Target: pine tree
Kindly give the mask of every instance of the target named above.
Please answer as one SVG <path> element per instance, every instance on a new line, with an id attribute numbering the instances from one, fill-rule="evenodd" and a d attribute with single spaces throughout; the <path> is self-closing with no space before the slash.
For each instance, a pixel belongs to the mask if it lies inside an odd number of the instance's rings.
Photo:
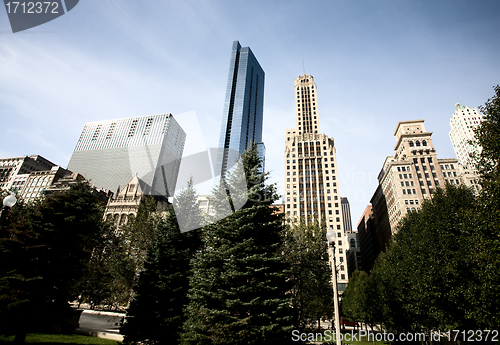
<path id="1" fill-rule="evenodd" d="M 89 261 L 93 250 L 103 238 L 102 206 L 96 197 L 92 195 L 90 185 L 81 183 L 71 186 L 69 190 L 44 196 L 33 205 L 25 205 L 21 201 L 13 207 L 6 221 L 2 220 L 0 235 L 0 257 L 3 268 L 0 272 L 0 332 L 15 332 L 21 342 L 27 331 L 36 329 L 45 330 L 51 327 L 65 327 L 65 320 L 71 312 L 68 302 L 74 300 L 79 292 L 79 282 L 85 278 Z M 25 321 L 29 314 L 30 322 Z"/>
<path id="2" fill-rule="evenodd" d="M 127 320 L 122 327 L 121 332 L 125 335 L 124 342 L 129 343 L 145 342 L 160 344 L 178 344 L 178 335 L 185 318 L 182 312 L 188 302 L 187 294 L 189 287 L 190 261 L 200 245 L 199 230 L 181 233 L 173 209 L 169 208 L 164 217 L 160 218 L 156 227 L 153 245 L 149 252 L 135 292 L 135 296 L 127 312 Z M 176 208 L 182 208 L 191 214 L 194 222 L 202 215 L 196 202 L 196 194 L 191 181 L 186 188 L 174 201 Z"/>
<path id="3" fill-rule="evenodd" d="M 202 236 L 203 249 L 192 262 L 193 274 L 190 279 L 190 302 L 186 310 L 188 319 L 184 325 L 182 344 L 284 344 L 290 339 L 293 317 L 288 293 L 291 287 L 288 281 L 289 267 L 284 261 L 281 255 L 282 237 L 282 219 L 270 206 L 276 198 L 275 186 L 265 186 L 267 175 L 258 173 L 260 161 L 256 149 L 244 153 L 239 164 L 243 165 L 248 187 L 248 199 L 243 207 L 231 215 L 204 229 Z M 223 185 L 213 192 L 217 195 L 216 200 L 221 201 L 227 190 L 235 191 L 243 176 L 230 174 Z M 233 206 L 244 199 L 241 195 L 233 195 L 228 194 Z M 215 212 L 221 211 L 215 202 Z"/>

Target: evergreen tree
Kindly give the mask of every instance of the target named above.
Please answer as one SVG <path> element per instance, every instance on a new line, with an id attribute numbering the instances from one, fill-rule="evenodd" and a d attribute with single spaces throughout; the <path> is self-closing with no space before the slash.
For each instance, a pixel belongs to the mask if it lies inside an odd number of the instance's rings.
<path id="1" fill-rule="evenodd" d="M 202 235 L 203 250 L 198 253 L 192 264 L 193 273 L 190 279 L 190 302 L 186 309 L 188 319 L 185 323 L 182 344 L 284 344 L 290 339 L 293 317 L 288 292 L 292 285 L 286 280 L 289 275 L 289 267 L 284 261 L 281 255 L 282 236 L 282 219 L 270 205 L 277 198 L 274 186 L 265 186 L 267 175 L 257 173 L 261 162 L 255 149 L 243 153 L 241 162 L 245 176 L 230 174 L 223 185 L 213 192 L 217 195 L 215 200 L 221 201 L 227 192 L 238 190 L 238 186 L 246 176 L 248 199 L 242 208 L 225 218 L 205 228 Z M 241 194 L 232 195 L 228 193 L 233 205 L 245 199 Z M 215 212 L 221 212 L 215 202 Z M 227 210 L 222 206 L 222 212 Z"/>
<path id="2" fill-rule="evenodd" d="M 160 218 L 156 226 L 153 246 L 149 251 L 148 256 L 135 291 L 135 296 L 127 312 L 127 320 L 122 327 L 121 332 L 125 335 L 124 342 L 129 343 L 140 343 L 174 344 L 178 343 L 179 332 L 185 319 L 183 311 L 188 302 L 187 292 L 189 288 L 190 262 L 200 244 L 198 229 L 181 234 L 173 208 L 169 208 L 164 216 Z M 200 222 L 201 213 L 196 202 L 196 194 L 191 181 L 186 190 L 182 191 L 174 200 L 176 208 L 182 209 L 191 214 L 193 222 Z"/>
<path id="3" fill-rule="evenodd" d="M 26 205 L 21 202 L 15 205 L 5 221 L 2 216 L 0 247 L 2 267 L 0 279 L 0 304 L 1 331 L 16 332 L 16 337 L 22 341 L 27 331 L 36 327 L 40 329 L 57 326 L 64 326 L 64 321 L 71 312 L 68 302 L 74 300 L 78 294 L 79 281 L 84 277 L 93 250 L 102 240 L 103 227 L 102 216 L 103 206 L 92 194 L 88 184 L 79 183 L 70 187 L 68 191 L 47 195 L 32 205 Z M 28 314 L 31 322 L 25 322 Z"/>
<path id="4" fill-rule="evenodd" d="M 316 321 L 319 321 L 323 316 L 333 317 L 333 289 L 331 283 L 331 270 L 328 258 L 328 248 L 325 236 L 325 231 L 317 224 L 305 224 L 305 221 L 298 224 L 288 225 L 285 230 L 285 235 L 283 252 L 285 260 L 291 267 L 291 273 L 290 280 L 293 284 L 292 293 L 292 304 L 298 318 L 297 323 L 301 328 L 306 327 Z"/>

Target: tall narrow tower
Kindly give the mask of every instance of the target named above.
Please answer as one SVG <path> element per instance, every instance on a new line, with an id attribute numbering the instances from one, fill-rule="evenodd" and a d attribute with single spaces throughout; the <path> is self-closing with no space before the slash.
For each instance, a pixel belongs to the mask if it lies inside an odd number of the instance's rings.
<path id="1" fill-rule="evenodd" d="M 303 75 L 295 79 L 294 93 L 296 114 L 296 128 L 286 130 L 285 155 L 285 171 L 286 175 L 285 192 L 285 211 L 291 222 L 301 218 L 307 223 L 318 222 L 336 231 L 338 239 L 336 243 L 336 261 L 339 266 L 338 279 L 340 290 L 347 281 L 347 263 L 345 256 L 347 247 L 343 235 L 343 222 L 341 208 L 341 201 L 337 177 L 338 173 L 334 140 L 326 135 L 320 133 L 319 116 L 317 102 L 317 88 L 312 75 Z"/>
<path id="2" fill-rule="evenodd" d="M 263 159 L 265 150 L 262 140 L 264 89 L 264 83 L 265 73 L 249 47 L 242 47 L 237 40 L 233 44 L 224 108 L 219 145 L 220 150 L 217 157 L 216 172 L 225 177 L 225 172 L 233 166 L 239 155 L 254 144 L 258 146 L 259 152 Z"/>
<path id="3" fill-rule="evenodd" d="M 465 167 L 473 169 L 474 168 L 471 162 L 470 154 L 475 152 L 480 153 L 481 148 L 469 144 L 469 141 L 474 139 L 474 129 L 478 127 L 484 119 L 483 115 L 477 111 L 477 108 L 470 108 L 457 103 L 455 112 L 450 120 L 450 125 L 451 129 L 449 135 L 455 152 L 460 164 Z"/>

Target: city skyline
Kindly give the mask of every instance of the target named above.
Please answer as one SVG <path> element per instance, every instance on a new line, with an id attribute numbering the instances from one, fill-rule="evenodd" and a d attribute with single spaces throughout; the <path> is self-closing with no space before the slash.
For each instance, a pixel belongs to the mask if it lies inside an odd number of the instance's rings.
<path id="1" fill-rule="evenodd" d="M 179 4 L 152 2 L 137 3 L 110 0 L 101 2 L 82 2 L 69 13 L 51 22 L 18 34 L 11 33 L 5 12 L 0 11 L 0 74 L 0 110 L 3 122 L 1 132 L 6 143 L 0 146 L 0 157 L 14 157 L 34 154 L 43 156 L 61 166 L 66 166 L 83 125 L 89 122 L 147 114 L 197 112 L 207 147 L 217 147 L 226 85 L 229 46 L 235 39 L 250 46 L 266 71 L 263 136 L 267 151 L 267 170 L 271 170 L 271 182 L 278 182 L 278 190 L 283 191 L 285 178 L 283 169 L 284 129 L 293 127 L 294 106 L 289 82 L 303 72 L 314 76 L 321 95 L 322 131 L 335 139 L 339 167 L 340 195 L 349 197 L 353 222 L 357 222 L 376 188 L 378 174 L 386 156 L 393 149 L 392 131 L 398 122 L 423 118 L 434 133 L 433 140 L 442 158 L 455 158 L 449 136 L 449 121 L 455 110 L 456 102 L 475 109 L 493 95 L 492 87 L 500 81 L 500 67 L 497 63 L 498 49 L 495 36 L 500 4 L 494 1 L 475 3 L 465 1 L 404 3 L 389 1 L 353 3 L 345 1 L 324 1 L 309 5 L 293 1 L 285 4 L 260 2 L 241 6 L 216 1 L 201 3 L 187 1 Z M 297 18 L 309 18 L 308 25 L 298 25 Z M 161 23 L 170 22 L 167 28 Z"/>

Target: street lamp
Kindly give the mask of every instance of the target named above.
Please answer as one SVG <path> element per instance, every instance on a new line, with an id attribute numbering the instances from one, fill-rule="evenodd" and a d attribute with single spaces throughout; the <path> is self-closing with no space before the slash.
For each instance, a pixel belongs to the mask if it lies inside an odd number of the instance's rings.
<path id="1" fill-rule="evenodd" d="M 340 330 L 340 323 L 339 306 L 337 284 L 337 275 L 335 253 L 335 245 L 336 235 L 333 229 L 330 228 L 326 234 L 327 240 L 333 263 L 332 265 L 333 287 L 334 299 L 334 303 L 335 331 L 336 335 L 337 345 L 341 345 Z"/>
<path id="2" fill-rule="evenodd" d="M 12 194 L 4 198 L 3 202 L 3 206 L 2 209 L 0 213 L 0 219 L 4 211 L 9 212 L 7 211 L 16 204 L 17 200 L 17 199 L 14 194 Z"/>

